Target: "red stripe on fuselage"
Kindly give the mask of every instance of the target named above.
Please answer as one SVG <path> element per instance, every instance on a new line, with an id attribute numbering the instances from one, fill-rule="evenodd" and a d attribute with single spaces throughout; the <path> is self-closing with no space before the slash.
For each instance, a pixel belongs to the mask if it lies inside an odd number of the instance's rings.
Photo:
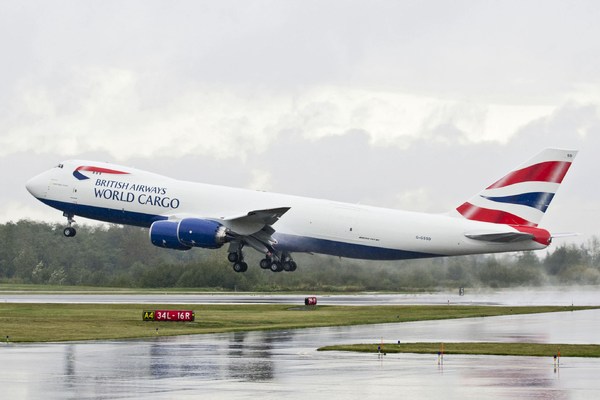
<path id="1" fill-rule="evenodd" d="M 561 183 L 571 164 L 571 162 L 558 161 L 550 161 L 537 164 L 518 170 L 512 172 L 490 186 L 486 189 L 491 189 L 503 187 L 518 183 L 535 181 L 542 182 Z"/>
<path id="2" fill-rule="evenodd" d="M 511 225 L 518 225 L 534 227 L 538 225 L 515 215 L 501 210 L 495 210 L 479 207 L 467 202 L 457 208 L 457 211 L 462 214 L 466 219 L 478 221 Z"/>

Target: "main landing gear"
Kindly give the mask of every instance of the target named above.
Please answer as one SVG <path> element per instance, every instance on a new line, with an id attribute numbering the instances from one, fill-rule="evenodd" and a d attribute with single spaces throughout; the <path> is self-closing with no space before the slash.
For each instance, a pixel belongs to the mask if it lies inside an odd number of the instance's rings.
<path id="1" fill-rule="evenodd" d="M 265 258 L 261 259 L 259 264 L 262 269 L 268 269 L 274 272 L 279 272 L 283 271 L 292 272 L 297 269 L 297 264 L 291 257 L 289 253 L 282 253 L 279 255 L 270 253 L 265 255 Z M 247 271 L 248 266 L 244 259 L 241 245 L 236 247 L 231 247 L 228 256 L 228 261 L 232 263 L 233 269 L 236 272 L 243 272 Z"/>
<path id="2" fill-rule="evenodd" d="M 289 253 L 283 253 L 279 256 L 274 254 L 266 257 L 260 261 L 260 267 L 263 269 L 269 269 L 273 272 L 279 272 L 283 271 L 292 272 L 296 270 L 297 266 L 296 262 L 292 259 Z"/>
<path id="3" fill-rule="evenodd" d="M 264 268 L 263 265 L 267 265 L 267 268 L 274 272 L 279 272 L 283 271 L 292 272 L 297 269 L 297 265 L 295 261 L 294 262 L 289 253 L 282 253 L 281 257 L 277 260 L 271 261 L 267 258 L 261 260 L 261 268 Z"/>
<path id="4" fill-rule="evenodd" d="M 247 270 L 248 266 L 246 262 L 244 262 L 243 254 L 240 247 L 237 252 L 230 252 L 228 255 L 228 260 L 233 264 L 233 268 L 235 272 L 244 272 Z"/>
<path id="5" fill-rule="evenodd" d="M 64 228 L 63 233 L 65 237 L 74 237 L 76 234 L 76 230 L 72 225 L 75 221 L 73 220 L 74 216 L 75 215 L 67 213 L 62 214 L 67 218 L 67 226 L 68 227 Z"/>

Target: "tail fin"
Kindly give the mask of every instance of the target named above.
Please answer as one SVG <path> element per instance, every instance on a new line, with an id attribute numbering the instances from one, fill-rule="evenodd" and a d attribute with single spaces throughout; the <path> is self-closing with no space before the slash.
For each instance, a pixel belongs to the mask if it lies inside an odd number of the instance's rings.
<path id="1" fill-rule="evenodd" d="M 493 223 L 536 227 L 540 222 L 578 151 L 547 148 L 488 187 L 456 209 L 462 216 L 468 219 Z"/>

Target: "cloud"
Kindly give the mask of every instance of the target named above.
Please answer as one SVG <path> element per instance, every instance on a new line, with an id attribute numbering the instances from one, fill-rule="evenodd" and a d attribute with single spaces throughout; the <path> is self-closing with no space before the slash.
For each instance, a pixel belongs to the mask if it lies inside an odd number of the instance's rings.
<path id="1" fill-rule="evenodd" d="M 6 5 L 0 18 L 0 43 L 7 59 L 0 67 L 0 163 L 12 167 L 4 173 L 0 202 L 4 220 L 35 214 L 38 207 L 57 215 L 32 199 L 22 187 L 26 179 L 66 158 L 86 158 L 120 162 L 182 179 L 438 213 L 451 209 L 547 145 L 582 149 L 547 217 L 549 227 L 598 233 L 600 191 L 594 183 L 598 169 L 600 84 L 597 72 L 600 66 L 600 27 L 595 18 L 599 6 L 594 2 L 452 2 L 281 2 L 264 0 L 256 2 L 131 2 L 105 1 L 101 5 L 70 0 L 59 4 L 22 1 Z"/>
<path id="2" fill-rule="evenodd" d="M 38 153 L 54 153 L 68 156 L 97 151 L 106 152 L 119 161 L 134 157 L 152 157 L 158 154 L 168 153 L 175 157 L 194 154 L 219 158 L 246 158 L 251 153 L 265 153 L 272 142 L 287 134 L 300 135 L 311 142 L 327 136 L 338 136 L 357 129 L 367 133 L 370 145 L 393 145 L 404 149 L 421 137 L 446 141 L 453 138 L 439 136 L 441 126 L 452 126 L 461 133 L 453 139 L 463 143 L 490 140 L 504 142 L 524 124 L 552 113 L 554 107 L 538 106 L 512 106 L 476 104 L 398 93 L 330 86 L 309 88 L 298 93 L 284 94 L 258 88 L 240 90 L 212 85 L 193 85 L 175 97 L 159 102 L 147 87 L 152 78 L 128 70 L 90 68 L 73 70 L 72 77 L 59 89 L 36 82 L 21 83 L 11 108 L 11 115 L 18 116 L 0 121 L 4 133 L 0 138 L 0 156 L 28 150 Z"/>
<path id="3" fill-rule="evenodd" d="M 250 189 L 264 191 L 270 191 L 272 187 L 272 175 L 270 171 L 253 169 L 251 171 L 252 180 L 246 185 Z"/>

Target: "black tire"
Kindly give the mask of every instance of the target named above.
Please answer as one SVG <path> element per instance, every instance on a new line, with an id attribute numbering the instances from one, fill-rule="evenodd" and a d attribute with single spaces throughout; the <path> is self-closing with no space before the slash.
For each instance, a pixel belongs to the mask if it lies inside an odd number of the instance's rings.
<path id="1" fill-rule="evenodd" d="M 289 269 L 286 271 L 293 272 L 297 269 L 297 263 L 294 261 L 289 261 Z"/>
<path id="2" fill-rule="evenodd" d="M 297 266 L 296 262 L 292 261 L 294 260 L 290 260 L 283 263 L 283 270 L 287 271 L 288 272 L 292 272 L 296 270 Z"/>
<path id="3" fill-rule="evenodd" d="M 233 269 L 234 271 L 239 273 L 244 272 L 246 271 L 248 267 L 246 263 L 244 262 L 237 262 L 233 264 Z"/>
<path id="4" fill-rule="evenodd" d="M 64 236 L 67 237 L 73 237 L 76 235 L 76 231 L 75 228 L 71 227 L 66 227 L 63 231 Z"/>
<path id="5" fill-rule="evenodd" d="M 270 270 L 273 272 L 281 272 L 283 269 L 283 267 L 281 263 L 277 261 L 273 261 L 270 266 Z"/>
<path id="6" fill-rule="evenodd" d="M 229 262 L 233 263 L 237 263 L 239 260 L 239 256 L 237 252 L 230 252 L 227 257 Z"/>
<path id="7" fill-rule="evenodd" d="M 267 258 L 265 258 L 260 260 L 260 264 L 259 264 L 262 269 L 270 269 L 270 266 L 272 262 L 271 259 Z"/>

